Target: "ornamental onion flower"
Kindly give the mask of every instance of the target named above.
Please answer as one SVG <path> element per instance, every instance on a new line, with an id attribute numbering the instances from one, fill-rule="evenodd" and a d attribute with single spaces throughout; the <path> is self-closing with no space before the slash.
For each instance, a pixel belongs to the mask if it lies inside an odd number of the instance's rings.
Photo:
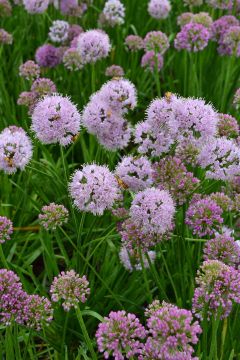
<path id="1" fill-rule="evenodd" d="M 98 30 L 90 30 L 86 32 L 79 35 L 77 48 L 81 57 L 83 63 L 85 64 L 90 63 L 94 63 L 99 60 L 107 57 L 109 54 L 111 48 L 110 41 L 108 36 L 105 32 Z"/>
<path id="2" fill-rule="evenodd" d="M 112 66 L 108 66 L 105 71 L 105 75 L 109 77 L 123 77 L 124 75 L 124 71 L 122 67 L 118 65 L 110 65 Z"/>
<path id="3" fill-rule="evenodd" d="M 40 69 L 39 65 L 34 62 L 35 61 L 29 60 L 28 60 L 19 67 L 19 75 L 24 78 L 28 80 L 32 80 L 38 78 L 39 78 L 40 74 Z"/>
<path id="4" fill-rule="evenodd" d="M 105 22 L 110 26 L 114 27 L 114 26 L 123 24 L 124 23 L 125 11 L 125 6 L 118 0 L 107 0 L 105 3 L 102 15 L 103 14 Z"/>
<path id="5" fill-rule="evenodd" d="M 153 72 L 156 70 L 159 71 L 162 69 L 164 60 L 161 54 L 155 54 L 155 52 L 153 51 L 147 51 L 143 56 L 141 60 L 141 67 L 145 68 Z"/>
<path id="6" fill-rule="evenodd" d="M 56 86 L 54 83 L 54 82 L 47 78 L 37 78 L 33 83 L 31 87 L 31 91 L 38 97 L 36 98 L 40 98 L 46 95 L 50 95 L 56 92 L 57 90 Z"/>
<path id="7" fill-rule="evenodd" d="M 208 29 L 204 26 L 202 24 L 194 23 L 189 23 L 185 25 L 184 25 L 181 30 L 177 35 L 174 42 L 174 45 L 177 50 L 182 50 L 184 49 L 190 52 L 195 52 L 202 51 L 208 44 L 209 39 L 210 41 L 210 33 Z"/>
<path id="8" fill-rule="evenodd" d="M 64 52 L 63 59 L 63 65 L 69 70 L 74 71 L 82 69 L 84 65 L 82 61 L 82 59 L 77 49 L 72 47 L 70 48 L 69 48 Z"/>
<path id="9" fill-rule="evenodd" d="M 143 270 L 142 263 L 145 269 L 146 269 L 150 267 L 149 262 L 153 264 L 156 258 L 156 252 L 151 250 L 146 252 L 146 253 L 142 252 L 140 255 L 139 250 L 140 249 L 128 249 L 124 246 L 122 246 L 120 250 L 119 255 L 120 261 L 126 270 L 130 272 L 135 271 L 139 271 Z"/>
<path id="10" fill-rule="evenodd" d="M 125 45 L 127 46 L 130 51 L 136 51 L 140 50 L 144 48 L 144 41 L 140 36 L 134 35 L 128 35 L 125 39 Z"/>
<path id="11" fill-rule="evenodd" d="M 10 237 L 13 232 L 13 226 L 12 221 L 8 219 L 8 218 L 4 216 L 0 216 L 0 244 L 3 244 L 6 240 L 10 240 Z"/>
<path id="12" fill-rule="evenodd" d="M 35 54 L 35 59 L 39 66 L 43 67 L 47 67 L 52 68 L 60 64 L 60 63 L 62 59 L 61 52 L 60 54 L 59 48 L 54 47 L 54 46 L 49 44 L 45 44 L 45 45 L 40 46 L 37 50 Z"/>
<path id="13" fill-rule="evenodd" d="M 144 45 L 145 51 L 153 51 L 162 55 L 167 51 L 170 45 L 167 37 L 166 34 L 160 31 L 152 31 L 148 32 L 144 39 Z"/>
<path id="14" fill-rule="evenodd" d="M 68 40 L 69 28 L 70 27 L 68 22 L 61 20 L 57 20 L 53 21 L 51 26 L 49 30 L 49 37 L 52 42 L 61 43 L 63 43 L 67 41 Z"/>
<path id="15" fill-rule="evenodd" d="M 59 205 L 54 203 L 50 203 L 49 205 L 46 205 L 42 207 L 42 212 L 38 217 L 41 225 L 47 230 L 53 229 L 54 230 L 59 226 L 61 226 L 68 221 L 69 212 L 68 211 L 63 205 Z"/>
<path id="16" fill-rule="evenodd" d="M 240 129 L 238 123 L 238 122 L 233 116 L 226 114 L 219 114 L 218 128 L 218 132 L 219 136 L 223 137 L 224 136 L 228 138 L 236 138 L 240 133 Z"/>
<path id="17" fill-rule="evenodd" d="M 156 19 L 163 19 L 167 18 L 171 9 L 171 5 L 169 1 L 170 0 L 150 0 L 148 4 L 148 11 L 151 17 L 155 18 Z"/>
<path id="18" fill-rule="evenodd" d="M 1 28 L 0 29 L 0 44 L 4 44 L 11 45 L 13 41 L 13 37 L 12 34 L 8 33 L 8 32 Z"/>
<path id="19" fill-rule="evenodd" d="M 11 3 L 7 0 L 0 0 L 0 17 L 11 16 L 12 12 L 12 8 Z"/>
<path id="20" fill-rule="evenodd" d="M 49 0 L 23 0 L 23 4 L 25 8 L 28 13 L 33 14 L 42 13 L 47 10 L 49 4 Z"/>

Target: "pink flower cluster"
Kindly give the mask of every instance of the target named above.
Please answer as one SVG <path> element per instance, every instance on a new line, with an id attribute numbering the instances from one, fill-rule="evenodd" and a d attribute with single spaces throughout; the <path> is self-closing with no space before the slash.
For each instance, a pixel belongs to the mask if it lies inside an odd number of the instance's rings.
<path id="1" fill-rule="evenodd" d="M 41 225 L 47 230 L 53 229 L 54 230 L 59 226 L 61 226 L 68 221 L 69 212 L 68 211 L 63 205 L 59 205 L 54 203 L 51 203 L 48 205 L 43 206 L 42 211 L 42 212 L 38 217 Z"/>
<path id="2" fill-rule="evenodd" d="M 0 216 L 0 244 L 2 244 L 7 240 L 9 240 L 11 235 L 13 232 L 13 226 L 12 221 L 8 219 L 8 218 L 4 216 Z"/>

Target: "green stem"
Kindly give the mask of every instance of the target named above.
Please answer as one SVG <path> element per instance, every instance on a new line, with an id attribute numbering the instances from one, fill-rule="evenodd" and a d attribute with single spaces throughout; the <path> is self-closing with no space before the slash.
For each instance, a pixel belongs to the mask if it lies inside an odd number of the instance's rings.
<path id="1" fill-rule="evenodd" d="M 78 306 L 76 309 L 76 313 L 80 327 L 81 329 L 85 340 L 88 348 L 91 354 L 92 360 L 97 360 L 97 357 L 95 352 L 90 338 L 85 325 L 80 308 Z"/>
<path id="2" fill-rule="evenodd" d="M 228 320 L 229 319 L 225 318 L 223 324 L 223 326 L 221 338 L 221 358 L 219 359 L 223 360 L 224 358 L 224 348 L 226 336 L 228 324 Z"/>
<path id="3" fill-rule="evenodd" d="M 0 244 L 0 258 L 2 265 L 3 263 L 4 268 L 9 269 L 9 266 L 6 260 L 4 253 L 3 254 L 2 244 Z"/>
<path id="4" fill-rule="evenodd" d="M 149 283 L 147 278 L 146 269 L 144 263 L 142 252 L 141 248 L 139 246 L 140 261 L 142 269 L 143 276 L 145 284 L 148 300 L 150 302 L 152 302 L 152 295 L 150 290 Z"/>

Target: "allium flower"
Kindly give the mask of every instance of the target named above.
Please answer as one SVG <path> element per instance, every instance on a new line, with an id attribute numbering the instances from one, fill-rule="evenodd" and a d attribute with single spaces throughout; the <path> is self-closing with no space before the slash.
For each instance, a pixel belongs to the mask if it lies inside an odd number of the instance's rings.
<path id="1" fill-rule="evenodd" d="M 162 159 L 157 163 L 154 163 L 153 167 L 154 171 L 153 177 L 155 186 L 161 189 L 164 189 L 169 191 L 175 201 L 180 205 L 186 202 L 187 198 L 193 193 L 200 181 L 194 176 L 192 172 L 189 172 L 183 163 L 182 160 L 176 157 L 169 156 Z"/>
<path id="2" fill-rule="evenodd" d="M 177 24 L 181 27 L 182 27 L 187 24 L 193 22 L 194 22 L 194 14 L 190 12 L 183 12 L 185 13 L 181 13 L 177 18 Z"/>
<path id="3" fill-rule="evenodd" d="M 125 12 L 125 8 L 121 1 L 117 0 L 107 0 L 105 3 L 103 11 L 103 15 L 105 20 L 107 24 L 113 27 L 116 25 L 120 25 L 124 23 Z"/>
<path id="4" fill-rule="evenodd" d="M 214 139 L 210 142 L 205 144 L 200 152 L 198 157 L 198 161 L 201 167 L 206 169 L 206 177 L 211 179 L 224 180 L 229 180 L 240 173 L 240 149 L 234 142 L 223 137 Z"/>
<path id="5" fill-rule="evenodd" d="M 0 44 L 6 44 L 11 45 L 13 41 L 13 38 L 11 34 L 4 30 L 5 29 L 0 28 Z"/>
<path id="6" fill-rule="evenodd" d="M 224 35 L 231 26 L 237 26 L 239 25 L 239 21 L 235 16 L 231 15 L 225 15 L 214 21 L 211 28 L 211 39 L 215 41 L 218 41 L 222 39 Z"/>
<path id="7" fill-rule="evenodd" d="M 74 16 L 77 17 L 81 17 L 87 9 L 87 5 L 88 1 L 81 1 L 80 5 L 78 1 L 79 0 L 59 0 L 60 5 L 55 7 L 60 8 L 61 13 L 64 15 Z"/>
<path id="8" fill-rule="evenodd" d="M 226 30 L 219 43 L 218 51 L 220 55 L 230 55 L 238 57 L 240 57 L 240 25 L 238 26 L 232 26 Z"/>
<path id="9" fill-rule="evenodd" d="M 224 234 L 219 234 L 214 236 L 216 237 L 206 242 L 203 250 L 204 254 L 204 260 L 218 260 L 230 266 L 235 266 L 240 264 L 240 248 L 234 239 L 234 238 L 228 235 Z"/>
<path id="10" fill-rule="evenodd" d="M 87 211 L 92 213 L 95 215 L 102 215 L 105 209 L 111 209 L 113 206 L 115 201 L 119 199 L 119 190 L 117 181 L 114 176 L 106 166 L 100 166 L 93 164 L 83 166 L 82 170 L 77 170 L 74 174 L 71 182 L 69 186 L 70 190 L 70 194 L 74 201 L 74 205 L 81 211 Z"/>
<path id="11" fill-rule="evenodd" d="M 68 40 L 69 24 L 68 22 L 61 20 L 56 20 L 54 21 L 53 21 L 51 26 L 49 30 L 49 34 L 48 34 L 51 41 L 58 43 L 63 43 Z"/>
<path id="12" fill-rule="evenodd" d="M 231 311 L 233 302 L 240 303 L 240 272 L 232 267 L 224 264 L 223 262 L 216 260 L 208 260 L 204 261 L 197 273 L 196 282 L 198 286 L 195 290 L 193 300 L 193 312 L 201 319 L 206 316 L 209 319 L 211 315 L 217 316 L 220 311 L 221 318 L 227 317 Z"/>
<path id="13" fill-rule="evenodd" d="M 155 302 L 146 313 L 149 318 L 147 319 L 148 337 L 144 348 L 143 355 L 140 359 L 148 359 L 155 360 L 159 359 L 166 360 L 164 359 L 173 360 L 190 360 L 194 351 L 192 344 L 196 344 L 198 341 L 198 336 L 202 331 L 198 321 L 193 322 L 193 316 L 190 310 L 180 309 L 176 306 L 163 302 L 162 304 L 158 304 Z"/>
<path id="14" fill-rule="evenodd" d="M 31 87 L 31 91 L 36 94 L 37 97 L 39 98 L 46 95 L 50 95 L 56 92 L 57 91 L 56 86 L 54 83 L 54 82 L 47 78 L 37 78 L 33 83 Z"/>
<path id="15" fill-rule="evenodd" d="M 221 207 L 223 211 L 231 211 L 233 204 L 232 200 L 227 195 L 222 192 L 217 192 L 209 195 L 209 198 L 217 203 L 217 205 Z"/>
<path id="16" fill-rule="evenodd" d="M 32 144 L 30 139 L 23 129 L 19 127 L 13 126 L 9 126 L 3 130 L 0 134 L 0 169 L 9 174 L 15 173 L 18 169 L 23 170 L 30 160 L 32 156 Z"/>
<path id="17" fill-rule="evenodd" d="M 185 25 L 184 25 L 181 30 L 177 35 L 174 41 L 174 45 L 177 50 L 181 50 L 184 49 L 190 52 L 192 51 L 195 52 L 203 50 L 208 44 L 208 42 L 210 38 L 210 33 L 208 29 L 204 26 L 202 24 L 194 23 L 190 23 Z"/>
<path id="18" fill-rule="evenodd" d="M 162 69 L 163 65 L 163 58 L 161 54 L 157 54 L 153 51 L 147 51 L 143 56 L 141 60 L 141 66 L 148 69 L 152 72 L 154 72 L 157 68 L 157 71 L 160 71 Z"/>
<path id="19" fill-rule="evenodd" d="M 211 7 L 219 9 L 231 9 L 233 5 L 233 0 L 206 0 L 206 1 Z"/>
<path id="20" fill-rule="evenodd" d="M 211 28 L 212 24 L 213 24 L 213 20 L 209 13 L 205 12 L 199 12 L 201 13 L 194 14 L 193 18 L 193 22 L 196 23 L 201 24 L 207 28 Z"/>
<path id="21" fill-rule="evenodd" d="M 32 125 L 31 127 L 40 141 L 46 144 L 57 143 L 58 141 L 61 145 L 65 146 L 72 142 L 74 136 L 78 134 L 80 126 L 80 115 L 75 105 L 71 103 L 69 99 L 60 95 L 50 95 L 52 96 L 47 96 L 38 102 L 34 109 L 32 116 Z"/>
<path id="22" fill-rule="evenodd" d="M 69 48 L 64 52 L 63 59 L 63 63 L 65 67 L 69 70 L 73 71 L 80 70 L 82 67 L 83 69 L 83 64 L 82 59 L 77 49 L 75 48 Z"/>
<path id="23" fill-rule="evenodd" d="M 191 136 L 183 139 L 178 143 L 176 148 L 175 151 L 175 156 L 182 160 L 183 163 L 193 166 L 197 164 L 197 158 L 199 154 L 200 150 L 202 146 L 201 141 L 196 140 L 196 139 Z"/>
<path id="24" fill-rule="evenodd" d="M 184 5 L 191 6 L 201 6 L 203 4 L 203 0 L 182 0 L 184 1 Z"/>
<path id="25" fill-rule="evenodd" d="M 122 67 L 117 65 L 112 65 L 108 67 L 107 67 L 105 71 L 105 75 L 109 77 L 115 77 L 113 78 L 118 77 L 116 78 L 120 77 L 123 77 L 124 75 L 124 71 Z"/>
<path id="26" fill-rule="evenodd" d="M 215 230 L 219 230 L 222 223 L 223 223 L 222 212 L 223 212 L 220 206 L 218 206 L 216 202 L 207 198 L 203 198 L 205 199 L 200 199 L 196 201 L 192 201 L 186 213 L 186 217 L 185 221 L 188 226 L 193 230 L 193 234 L 203 237 L 207 235 L 213 235 Z"/>
<path id="27" fill-rule="evenodd" d="M 167 18 L 171 9 L 171 5 L 169 1 L 170 0 L 150 0 L 148 4 L 148 11 L 150 15 L 151 16 L 156 19 L 163 19 Z"/>
<path id="28" fill-rule="evenodd" d="M 29 114 L 32 114 L 34 107 L 35 106 L 38 99 L 37 94 L 33 92 L 29 91 L 31 92 L 23 92 L 20 94 L 18 99 L 17 102 L 18 105 L 23 105 L 28 107 L 29 109 Z"/>
<path id="29" fill-rule="evenodd" d="M 19 67 L 19 75 L 24 78 L 28 80 L 31 80 L 39 77 L 40 75 L 40 69 L 39 65 L 34 62 L 35 61 L 29 60 L 28 60 Z"/>
<path id="30" fill-rule="evenodd" d="M 87 128 L 88 132 L 95 135 L 100 143 L 105 147 L 110 150 L 122 149 L 128 144 L 131 135 L 131 131 L 126 120 L 122 116 L 122 114 L 117 111 L 113 110 L 108 102 L 102 100 L 102 96 L 99 91 L 92 97 L 90 101 L 84 109 L 82 116 L 82 120 L 85 127 Z M 116 95 L 113 93 L 114 97 Z"/>
<path id="31" fill-rule="evenodd" d="M 172 224 L 173 218 L 175 211 L 174 203 L 169 193 L 166 191 L 153 188 L 149 188 L 136 194 L 135 198 L 132 202 L 130 209 L 130 216 L 135 225 L 139 227 L 144 233 L 160 235 L 165 233 L 172 228 Z"/>
<path id="32" fill-rule="evenodd" d="M 148 32 L 144 39 L 144 46 L 146 51 L 153 51 L 162 55 L 167 51 L 170 45 L 167 36 L 163 32 L 159 31 L 150 31 L 152 32 Z"/>
<path id="33" fill-rule="evenodd" d="M 142 269 L 142 262 L 145 269 L 149 268 L 149 260 L 151 262 L 150 263 L 154 263 L 156 256 L 156 252 L 154 251 L 147 251 L 147 255 L 143 251 L 141 255 L 140 256 L 139 249 L 128 249 L 124 246 L 122 246 L 120 250 L 119 255 L 120 261 L 124 267 L 124 268 L 130 272 L 135 271 L 141 271 Z"/>
<path id="34" fill-rule="evenodd" d="M 23 2 L 23 4 L 27 12 L 31 14 L 42 13 L 47 9 L 49 4 L 49 0 L 22 0 Z"/>
<path id="35" fill-rule="evenodd" d="M 99 324 L 98 329 L 96 333 L 97 343 L 99 351 L 103 353 L 104 358 L 107 359 L 111 357 L 116 360 L 130 359 L 141 354 L 142 352 L 143 345 L 142 341 L 146 338 L 146 332 L 144 328 L 141 324 L 139 320 L 134 314 L 128 313 L 124 311 L 119 311 L 115 312 L 111 311 L 108 317 L 104 317 L 103 322 Z"/>
<path id="36" fill-rule="evenodd" d="M 236 108 L 237 110 L 240 106 L 240 88 L 238 89 L 237 89 L 234 95 L 233 104 Z"/>
<path id="37" fill-rule="evenodd" d="M 12 12 L 12 7 L 9 1 L 7 0 L 0 0 L 0 17 L 10 16 Z"/>
<path id="38" fill-rule="evenodd" d="M 40 331 L 43 325 L 49 325 L 53 318 L 53 310 L 51 304 L 51 303 L 48 299 L 44 297 L 40 297 L 39 295 L 27 295 L 22 305 L 22 314 L 24 322 L 24 325 L 28 327 L 29 328 L 33 328 L 38 331 Z"/>
<path id="39" fill-rule="evenodd" d="M 90 30 L 86 32 L 79 35 L 78 40 L 78 50 L 84 64 L 89 63 L 94 63 L 99 60 L 107 57 L 111 49 L 110 40 L 108 36 L 105 32 L 98 30 Z"/>
<path id="40" fill-rule="evenodd" d="M 117 111 L 126 112 L 135 108 L 137 104 L 137 100 L 136 89 L 133 83 L 128 80 L 120 78 L 121 79 L 114 79 L 109 81 L 103 85 L 99 92 L 99 94 L 104 101 L 108 103 L 111 108 Z"/>
<path id="41" fill-rule="evenodd" d="M 152 176 L 153 172 L 150 161 L 144 156 L 134 158 L 133 156 L 125 156 L 122 160 L 117 166 L 115 172 L 127 186 L 130 190 L 135 191 L 139 191 L 151 186 L 153 182 Z"/>
<path id="42" fill-rule="evenodd" d="M 69 212 L 68 211 L 63 205 L 59 205 L 54 203 L 50 203 L 49 205 L 43 206 L 41 215 L 40 213 L 39 216 L 39 220 L 42 226 L 47 230 L 53 229 L 54 230 L 59 226 L 61 226 L 68 221 Z"/>
<path id="43" fill-rule="evenodd" d="M 57 302 L 62 301 L 62 305 L 65 311 L 69 311 L 71 307 L 77 307 L 79 302 L 84 303 L 86 302 L 88 297 L 90 293 L 89 283 L 85 275 L 81 277 L 73 270 L 69 270 L 71 271 L 61 272 L 56 278 L 55 276 L 50 289 L 51 296 L 52 302 Z"/>
<path id="44" fill-rule="evenodd" d="M 13 232 L 13 226 L 12 221 L 8 219 L 8 218 L 4 216 L 0 216 L 0 244 L 3 244 L 6 240 L 10 240 L 10 236 Z"/>
<path id="45" fill-rule="evenodd" d="M 238 122 L 233 116 L 226 114 L 219 114 L 218 128 L 218 132 L 219 136 L 224 136 L 228 138 L 234 138 L 238 136 L 239 136 L 239 127 Z"/>
<path id="46" fill-rule="evenodd" d="M 125 40 L 125 43 L 129 50 L 131 51 L 135 51 L 140 50 L 144 48 L 144 41 L 140 36 L 134 35 L 128 35 Z"/>
<path id="47" fill-rule="evenodd" d="M 35 54 L 35 57 L 36 61 L 39 65 L 43 67 L 47 67 L 51 68 L 57 66 L 61 61 L 62 60 L 59 52 L 59 49 L 49 44 L 45 44 L 38 48 Z"/>
<path id="48" fill-rule="evenodd" d="M 76 24 L 69 24 L 68 33 L 68 41 L 70 42 L 75 38 L 79 36 L 80 34 L 84 32 L 83 28 L 80 25 Z"/>

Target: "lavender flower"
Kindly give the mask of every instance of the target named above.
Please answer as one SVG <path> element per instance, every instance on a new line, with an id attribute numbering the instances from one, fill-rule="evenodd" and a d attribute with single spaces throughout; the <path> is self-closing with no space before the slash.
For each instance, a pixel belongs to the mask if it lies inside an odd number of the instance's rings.
<path id="1" fill-rule="evenodd" d="M 163 32 L 159 31 L 150 31 L 152 32 L 148 32 L 144 39 L 144 47 L 146 51 L 153 51 L 162 55 L 167 51 L 170 45 L 167 36 Z"/>
<path id="2" fill-rule="evenodd" d="M 49 30 L 49 34 L 48 34 L 51 41 L 58 43 L 63 43 L 68 40 L 69 24 L 68 22 L 61 20 L 56 20 L 54 21 L 53 21 L 51 26 Z"/>
<path id="3" fill-rule="evenodd" d="M 161 54 L 157 54 L 153 51 L 147 51 L 143 56 L 141 60 L 141 66 L 148 69 L 152 72 L 154 72 L 157 68 L 157 71 L 160 71 L 162 69 L 163 65 L 163 58 Z"/>
<path id="4" fill-rule="evenodd" d="M 148 11 L 150 15 L 151 16 L 156 19 L 163 19 L 167 18 L 171 9 L 171 5 L 169 1 L 170 0 L 150 0 L 148 4 Z"/>
<path id="5" fill-rule="evenodd" d="M 125 43 L 129 50 L 132 51 L 136 51 L 140 50 L 144 48 L 144 41 L 140 36 L 134 35 L 128 35 L 125 40 Z"/>
<path id="6" fill-rule="evenodd" d="M 98 30 L 90 30 L 86 32 L 79 35 L 78 40 L 78 45 L 77 47 L 80 55 L 84 64 L 90 63 L 94 63 L 99 60 L 107 57 L 109 53 L 111 48 L 110 41 L 108 36 L 105 32 Z"/>
<path id="7" fill-rule="evenodd" d="M 231 311 L 233 302 L 240 303 L 240 275 L 239 271 L 230 266 L 226 265 L 220 261 L 216 260 L 208 260 L 204 261 L 197 273 L 196 282 L 198 286 L 195 290 L 193 300 L 193 312 L 201 319 L 206 316 L 209 319 L 211 315 L 216 317 L 220 311 L 221 318 L 227 317 Z"/>
<path id="8" fill-rule="evenodd" d="M 0 17 L 11 16 L 12 11 L 12 7 L 9 1 L 7 0 L 0 0 Z"/>
<path id="9" fill-rule="evenodd" d="M 19 67 L 19 75 L 24 78 L 28 80 L 32 80 L 39 77 L 40 75 L 40 69 L 39 65 L 34 62 L 35 61 L 29 60 L 28 60 Z"/>
<path id="10" fill-rule="evenodd" d="M 10 240 L 10 236 L 13 232 L 13 226 L 12 221 L 8 219 L 8 218 L 4 216 L 0 216 L 0 244 L 3 244 L 6 240 Z"/>
<path id="11" fill-rule="evenodd" d="M 117 78 L 125 76 L 124 75 L 124 71 L 122 67 L 117 65 L 112 65 L 108 67 L 107 67 L 105 71 L 105 75 L 109 77 Z"/>
<path id="12" fill-rule="evenodd" d="M 47 67 L 51 68 L 57 66 L 61 61 L 62 60 L 59 52 L 59 49 L 49 44 L 45 44 L 37 49 L 35 56 L 36 61 L 39 65 L 43 67 Z"/>
<path id="13" fill-rule="evenodd" d="M 19 127 L 13 126 L 9 126 L 3 130 L 0 134 L 0 169 L 9 174 L 11 174 L 17 171 L 17 169 L 24 170 L 25 167 L 29 162 L 32 156 L 32 144 L 30 139 L 23 129 Z"/>
<path id="14" fill-rule="evenodd" d="M 54 230 L 59 226 L 61 226 L 68 221 L 69 212 L 68 211 L 63 205 L 59 205 L 54 203 L 50 203 L 49 205 L 43 206 L 41 215 L 40 213 L 39 215 L 39 219 L 41 224 L 46 230 L 50 230 L 50 229 Z"/>
<path id="15" fill-rule="evenodd" d="M 0 28 L 0 44 L 6 44 L 11 45 L 13 41 L 13 38 L 11 34 L 4 30 L 5 29 Z"/>
<path id="16" fill-rule="evenodd" d="M 239 136 L 239 126 L 237 121 L 233 116 L 226 114 L 219 114 L 218 128 L 218 132 L 219 136 L 224 137 L 224 136 L 228 138 L 234 138 L 238 136 Z"/>
<path id="17" fill-rule="evenodd" d="M 240 263 L 240 248 L 236 242 L 235 242 L 234 238 L 226 234 L 219 234 L 214 236 L 216 237 L 206 242 L 203 250 L 204 254 L 204 260 L 218 260 L 222 262 L 227 265 L 232 266 L 234 267 L 239 265 Z"/>
<path id="18" fill-rule="evenodd" d="M 92 213 L 95 215 L 102 215 L 105 209 L 111 209 L 113 206 L 115 201 L 119 200 L 119 194 L 120 194 L 117 181 L 114 176 L 106 166 L 100 166 L 94 164 L 83 166 L 82 170 L 77 170 L 74 174 L 71 182 L 69 186 L 70 190 L 70 194 L 74 201 L 74 205 L 81 211 L 87 211 Z"/>
<path id="19" fill-rule="evenodd" d="M 44 143 L 47 144 L 55 143 L 59 142 L 61 145 L 65 146 L 72 142 L 74 136 L 78 134 L 80 125 L 80 115 L 75 105 L 71 103 L 69 99 L 60 95 L 51 95 L 45 97 L 37 103 L 34 109 L 32 116 L 32 124 L 31 128 L 34 132 L 39 140 Z"/>
<path id="20" fill-rule="evenodd" d="M 186 213 L 186 217 L 185 221 L 188 226 L 193 230 L 193 234 L 203 237 L 207 235 L 213 235 L 215 230 L 219 230 L 222 223 L 223 223 L 222 212 L 223 212 L 220 206 L 218 206 L 216 202 L 210 199 L 206 198 L 204 199 L 200 199 L 196 201 L 192 201 Z"/>
<path id="21" fill-rule="evenodd" d="M 134 314 L 128 313 L 124 311 L 119 311 L 115 312 L 111 311 L 109 316 L 104 318 L 103 322 L 99 324 L 98 329 L 96 333 L 97 343 L 99 351 L 104 353 L 104 358 L 107 359 L 111 357 L 116 360 L 130 359 L 141 354 L 143 346 L 142 342 L 146 336 L 146 332 L 144 328 L 141 324 L 139 320 Z"/>
<path id="22" fill-rule="evenodd" d="M 144 233 L 160 235 L 165 233 L 171 229 L 172 225 L 173 218 L 175 211 L 174 203 L 170 195 L 167 191 L 155 189 L 156 188 L 149 188 L 136 194 L 135 198 L 132 202 L 130 209 L 130 216 L 135 225 L 139 227 Z"/>
<path id="23" fill-rule="evenodd" d="M 84 65 L 82 61 L 82 59 L 77 49 L 75 48 L 69 48 L 64 52 L 63 59 L 63 63 L 65 67 L 69 70 L 74 71 L 82 69 Z"/>
<path id="24" fill-rule="evenodd" d="M 121 1 L 117 0 L 107 0 L 105 3 L 103 11 L 103 15 L 106 23 L 111 26 L 113 27 L 117 25 L 120 25 L 124 23 L 125 12 L 125 8 Z"/>
<path id="25" fill-rule="evenodd" d="M 65 272 L 62 271 L 56 278 L 55 276 L 50 289 L 51 296 L 52 302 L 57 302 L 62 301 L 62 305 L 65 311 L 69 311 L 71 307 L 77 307 L 79 302 L 84 303 L 86 302 L 88 297 L 90 293 L 89 283 L 85 275 L 81 277 L 73 270 Z"/>
<path id="26" fill-rule="evenodd" d="M 124 183 L 133 191 L 139 191 L 151 186 L 153 182 L 152 178 L 153 172 L 150 161 L 144 156 L 134 158 L 133 156 L 128 156 L 123 158 L 121 162 L 117 166 L 115 172 L 117 176 L 119 176 Z"/>
<path id="27" fill-rule="evenodd" d="M 122 246 L 119 253 L 119 257 L 121 262 L 125 269 L 131 272 L 135 270 L 137 271 L 141 271 L 142 269 L 142 262 L 145 269 L 149 268 L 149 260 L 151 262 L 150 263 L 154 263 L 156 256 L 156 252 L 154 251 L 148 251 L 145 253 L 143 252 L 140 256 L 139 249 L 128 249 L 124 246 Z"/>
<path id="28" fill-rule="evenodd" d="M 203 50 L 208 44 L 208 42 L 210 38 L 210 33 L 208 29 L 204 26 L 202 24 L 194 23 L 191 23 L 184 25 L 181 30 L 177 35 L 174 42 L 174 45 L 177 50 L 181 50 L 184 49 L 190 52 L 197 52 Z"/>
<path id="29" fill-rule="evenodd" d="M 32 91 L 35 95 L 36 93 L 37 98 L 40 98 L 46 95 L 50 95 L 56 92 L 57 91 L 56 86 L 50 79 L 46 78 L 37 78 L 33 83 L 31 87 L 31 93 Z"/>
<path id="30" fill-rule="evenodd" d="M 27 12 L 31 14 L 43 13 L 47 9 L 49 4 L 49 0 L 22 0 L 23 2 L 23 4 Z"/>

